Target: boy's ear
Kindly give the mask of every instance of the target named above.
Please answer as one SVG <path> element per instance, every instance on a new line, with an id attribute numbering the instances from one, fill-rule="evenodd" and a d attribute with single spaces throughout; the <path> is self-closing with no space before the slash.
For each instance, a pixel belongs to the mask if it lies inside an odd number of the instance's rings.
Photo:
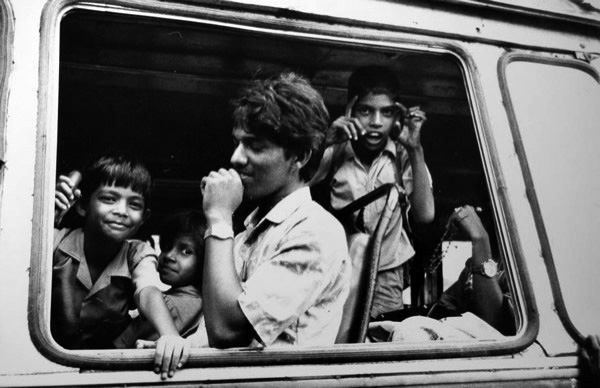
<path id="1" fill-rule="evenodd" d="M 77 213 L 80 217 L 84 218 L 87 212 L 84 205 L 83 204 L 83 200 L 82 202 L 81 197 L 75 204 L 75 209 Z"/>
<path id="2" fill-rule="evenodd" d="M 312 155 L 312 151 L 307 151 L 306 153 L 302 155 L 298 155 L 296 158 L 295 165 L 296 169 L 299 170 L 303 168 L 308 162 L 310 159 Z"/>

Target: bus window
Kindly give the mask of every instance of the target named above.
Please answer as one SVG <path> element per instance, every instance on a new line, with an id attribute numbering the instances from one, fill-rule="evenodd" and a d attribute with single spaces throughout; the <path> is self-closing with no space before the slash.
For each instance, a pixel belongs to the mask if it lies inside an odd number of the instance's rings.
<path id="1" fill-rule="evenodd" d="M 378 42 L 334 39 L 316 29 L 313 35 L 294 32 L 284 34 L 278 30 L 212 22 L 184 20 L 73 9 L 60 22 L 60 43 L 57 103 L 58 117 L 56 128 L 45 128 L 56 137 L 55 149 L 48 153 L 55 176 L 80 168 L 94 155 L 115 148 L 128 150 L 147 165 L 155 181 L 152 197 L 152 215 L 142 232 L 154 236 L 167 215 L 181 208 L 201 208 L 200 179 L 210 171 L 228 165 L 231 152 L 232 111 L 229 102 L 250 79 L 273 76 L 286 70 L 305 75 L 323 96 L 332 120 L 344 113 L 347 102 L 346 89 L 350 74 L 357 68 L 367 65 L 387 66 L 399 76 L 403 90 L 401 98 L 406 106 L 418 106 L 428 114 L 422 134 L 422 141 L 433 182 L 436 216 L 431 226 L 412 229 L 416 255 L 411 261 L 410 288 L 406 290 L 406 309 L 401 315 L 423 314 L 436 300 L 464 265 L 471 249 L 445 249 L 444 264 L 431 271 L 426 271 L 440 242 L 445 247 L 465 240 L 462 235 L 445 235 L 446 221 L 457 206 L 468 205 L 481 208 L 480 217 L 490 236 L 494 253 L 501 261 L 513 260 L 507 256 L 495 209 L 497 199 L 490 189 L 490 178 L 481 157 L 480 132 L 473 123 L 464 66 L 459 56 L 445 49 L 418 48 Z M 203 365 L 209 353 L 212 361 L 252 363 L 261 362 L 251 353 L 222 355 L 207 351 L 192 356 L 191 365 Z M 49 352 L 60 361 L 70 364 L 103 367 L 101 350 L 90 357 L 78 357 L 76 352 L 67 355 L 54 348 Z M 315 357 L 361 357 L 361 352 L 351 347 L 332 346 Z M 479 343 L 475 338 L 470 345 L 452 351 L 461 356 L 496 346 L 489 341 Z M 50 309 L 44 305 L 39 308 L 42 322 L 37 333 L 49 347 L 54 346 L 45 327 Z M 424 352 L 435 358 L 435 346 L 449 350 L 453 345 L 440 341 L 434 346 L 404 352 L 410 357 L 411 352 Z M 283 360 L 314 360 L 315 354 L 298 351 Z M 37 288 L 48 297 L 50 276 L 41 276 Z M 145 361 L 126 353 L 118 353 L 133 365 L 143 366 Z M 390 351 L 371 343 L 368 349 L 386 358 Z M 50 252 L 39 258 L 38 266 L 48 269 Z M 514 288 L 511 272 L 507 271 L 510 286 Z M 53 187 L 45 187 L 46 193 L 53 193 Z M 56 181 L 53 176 L 39 181 Z M 53 201 L 43 205 L 51 208 Z"/>
<path id="2" fill-rule="evenodd" d="M 600 275 L 600 268 L 595 263 L 595 240 L 600 230 L 600 210 L 596 194 L 600 188 L 600 159 L 596 153 L 600 143 L 600 134 L 597 127 L 599 120 L 600 86 L 598 72 L 582 63 L 516 55 L 510 58 L 506 67 L 506 80 L 519 137 L 522 142 L 522 163 L 527 166 L 526 179 L 531 181 L 532 193 L 530 199 L 534 211 L 539 214 L 536 220 L 546 263 L 551 277 L 555 280 L 552 284 L 556 303 L 564 323 L 575 337 L 596 332 L 595 316 L 600 309 L 600 303 L 591 285 Z"/>

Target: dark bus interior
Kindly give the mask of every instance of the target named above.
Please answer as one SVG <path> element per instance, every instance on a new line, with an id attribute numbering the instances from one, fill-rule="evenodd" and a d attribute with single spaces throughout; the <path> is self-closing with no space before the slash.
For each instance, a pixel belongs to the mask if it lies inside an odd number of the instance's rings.
<path id="1" fill-rule="evenodd" d="M 232 150 L 231 131 L 232 125 L 230 101 L 247 81 L 289 71 L 304 74 L 323 95 L 332 120 L 343 113 L 347 102 L 346 87 L 349 74 L 359 66 L 375 64 L 391 67 L 398 75 L 404 88 L 403 99 L 404 106 L 419 105 L 429 117 L 423 129 L 422 139 L 426 160 L 432 176 L 437 217 L 431 226 L 412 229 L 417 255 L 412 266 L 413 303 L 423 305 L 441 293 L 439 275 L 424 277 L 422 267 L 429 260 L 444 231 L 447 218 L 456 206 L 467 204 L 481 207 L 484 224 L 491 234 L 495 232 L 492 207 L 467 92 L 465 78 L 460 63 L 453 55 L 378 46 L 337 42 L 280 34 L 275 34 L 215 25 L 86 11 L 75 11 L 65 15 L 60 28 L 60 61 L 57 170 L 60 175 L 80 168 L 97 153 L 116 148 L 133 153 L 149 167 L 155 181 L 151 206 L 152 216 L 146 227 L 151 234 L 167 214 L 181 208 L 201 208 L 200 179 L 210 171 L 228 165 Z"/>

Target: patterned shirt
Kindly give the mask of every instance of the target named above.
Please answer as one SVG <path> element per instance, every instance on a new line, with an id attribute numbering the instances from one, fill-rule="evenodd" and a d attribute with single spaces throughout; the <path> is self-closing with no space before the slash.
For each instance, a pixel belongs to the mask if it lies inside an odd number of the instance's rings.
<path id="1" fill-rule="evenodd" d="M 351 263 L 349 259 L 344 230 L 337 220 L 311 199 L 310 192 L 306 186 L 285 197 L 262 219 L 257 219 L 257 210 L 250 214 L 245 221 L 246 230 L 236 236 L 234 247 L 235 266 L 244 290 L 238 299 L 242 310 L 265 346 L 276 345 L 330 345 L 334 343 L 341 321 L 343 309 L 349 290 Z"/>

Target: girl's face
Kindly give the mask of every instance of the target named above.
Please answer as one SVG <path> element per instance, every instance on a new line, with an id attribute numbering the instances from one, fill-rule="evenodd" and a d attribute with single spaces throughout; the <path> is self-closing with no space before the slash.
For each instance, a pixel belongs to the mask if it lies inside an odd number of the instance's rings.
<path id="1" fill-rule="evenodd" d="M 198 286 L 200 269 L 203 252 L 197 252 L 194 240 L 191 235 L 178 235 L 172 243 L 168 242 L 165 244 L 161 243 L 162 252 L 159 256 L 158 268 L 161 281 L 173 287 L 178 287 L 190 285 Z"/>
<path id="2" fill-rule="evenodd" d="M 147 217 L 147 213 L 145 205 L 144 197 L 130 188 L 119 187 L 112 185 L 100 185 L 91 195 L 87 202 L 79 205 L 78 210 L 79 214 L 84 217 L 84 232 L 103 237 L 118 244 L 135 235 Z"/>
<path id="3" fill-rule="evenodd" d="M 353 112 L 353 116 L 359 120 L 366 132 L 365 135 L 360 137 L 357 142 L 360 147 L 367 151 L 374 153 L 379 153 L 384 149 L 393 127 L 398 119 L 398 108 L 390 97 L 385 94 L 376 94 L 370 93 L 357 101 L 354 106 Z"/>

